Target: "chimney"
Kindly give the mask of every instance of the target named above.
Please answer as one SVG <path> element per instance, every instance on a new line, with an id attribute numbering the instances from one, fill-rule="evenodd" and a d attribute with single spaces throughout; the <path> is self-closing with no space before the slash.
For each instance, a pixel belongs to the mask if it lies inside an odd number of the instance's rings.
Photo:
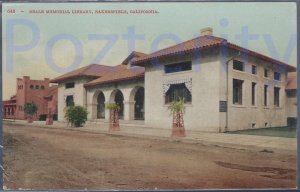
<path id="1" fill-rule="evenodd" d="M 213 34 L 213 28 L 209 27 L 207 27 L 202 29 L 201 30 L 201 36 L 206 36 L 204 35 L 212 36 Z"/>

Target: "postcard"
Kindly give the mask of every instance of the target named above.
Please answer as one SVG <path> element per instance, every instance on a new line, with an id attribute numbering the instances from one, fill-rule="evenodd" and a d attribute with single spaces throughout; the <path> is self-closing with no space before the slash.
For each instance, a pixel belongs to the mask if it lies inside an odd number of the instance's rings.
<path id="1" fill-rule="evenodd" d="M 2 89 L 3 157 L 3 189 L 57 190 L 62 189 L 113 190 L 222 189 L 297 189 L 297 7 L 295 2 L 145 2 L 59 3 L 12 3 L 2 3 Z"/>

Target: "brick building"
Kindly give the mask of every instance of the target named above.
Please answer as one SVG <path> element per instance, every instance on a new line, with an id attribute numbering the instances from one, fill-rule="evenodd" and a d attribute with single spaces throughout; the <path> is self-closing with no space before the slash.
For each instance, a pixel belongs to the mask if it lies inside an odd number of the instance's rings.
<path id="1" fill-rule="evenodd" d="M 51 110 L 52 115 L 57 115 L 57 86 L 55 85 L 50 86 L 49 82 L 50 82 L 49 78 L 45 78 L 44 80 L 31 80 L 29 76 L 23 76 L 23 78 L 17 78 L 16 89 L 16 94 L 12 96 L 9 100 L 3 101 L 3 114 L 4 118 L 11 119 L 26 119 L 26 115 L 23 110 L 24 103 L 34 102 L 38 106 L 38 110 L 33 120 L 44 119 L 45 121 L 47 113 Z"/>

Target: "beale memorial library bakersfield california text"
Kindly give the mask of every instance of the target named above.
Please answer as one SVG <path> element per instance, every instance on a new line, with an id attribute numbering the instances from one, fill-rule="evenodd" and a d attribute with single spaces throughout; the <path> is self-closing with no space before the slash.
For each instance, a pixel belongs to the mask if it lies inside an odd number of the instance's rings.
<path id="1" fill-rule="evenodd" d="M 249 129 L 284 126 L 296 119 L 297 115 L 296 91 L 297 87 L 296 80 L 296 68 L 287 64 L 266 56 L 231 43 L 225 39 L 213 36 L 213 28 L 204 28 L 198 37 L 170 47 L 159 50 L 150 54 L 134 51 L 117 66 L 91 64 L 67 73 L 53 79 L 40 81 L 32 80 L 28 77 L 17 79 L 17 93 L 9 100 L 4 102 L 4 118 L 26 119 L 22 109 L 23 104 L 32 101 L 39 105 L 39 110 L 35 118 L 40 119 L 45 117 L 50 110 L 58 121 L 64 121 L 65 108 L 71 104 L 79 105 L 87 108 L 89 121 L 104 122 L 109 122 L 109 111 L 104 108 L 108 103 L 117 103 L 120 107 L 119 113 L 120 123 L 144 124 L 146 127 L 172 129 L 172 117 L 167 108 L 172 101 L 182 98 L 185 103 L 184 124 L 186 130 L 198 131 L 221 132 L 232 131 L 242 129 Z"/>

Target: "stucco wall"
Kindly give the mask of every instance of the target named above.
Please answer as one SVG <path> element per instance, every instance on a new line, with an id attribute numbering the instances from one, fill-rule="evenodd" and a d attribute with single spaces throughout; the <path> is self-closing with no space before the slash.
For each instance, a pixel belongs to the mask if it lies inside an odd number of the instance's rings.
<path id="1" fill-rule="evenodd" d="M 202 53 L 203 56 L 199 59 L 193 58 L 192 56 L 188 56 L 166 61 L 161 61 L 159 65 L 147 65 L 145 76 L 145 124 L 152 127 L 170 129 L 172 128 L 172 117 L 168 109 L 169 105 L 165 104 L 165 100 L 163 92 L 163 83 L 173 80 L 192 78 L 192 104 L 185 104 L 186 108 L 184 118 L 184 123 L 186 130 L 218 132 L 220 127 L 219 117 L 220 119 L 219 110 L 219 104 L 220 94 L 219 83 L 220 63 L 218 50 L 213 50 L 215 51 Z M 166 74 L 164 72 L 164 65 L 187 60 L 192 60 L 192 70 L 188 71 Z"/>
<path id="2" fill-rule="evenodd" d="M 281 74 L 281 80 L 279 81 L 274 80 L 274 71 L 278 70 L 273 64 L 267 63 L 256 59 L 250 56 L 247 60 L 239 59 L 245 63 L 245 71 L 238 71 L 233 69 L 233 64 L 232 59 L 228 65 L 228 127 L 227 131 L 256 128 L 272 127 L 281 126 L 286 126 L 286 96 L 285 92 L 286 82 L 286 73 L 284 70 Z M 242 105 L 233 104 L 233 78 L 241 80 L 244 80 L 243 87 L 243 101 Z M 276 107 L 274 104 L 274 86 L 279 87 L 280 89 L 280 106 Z M 256 104 L 252 107 L 251 98 L 251 88 L 252 82 L 256 82 Z M 264 107 L 264 85 L 268 85 L 267 97 L 268 105 Z M 251 66 L 256 64 L 257 68 L 257 74 L 255 75 L 251 74 Z M 269 77 L 265 78 L 264 75 L 264 68 L 268 68 L 269 72 Z"/>
<path id="3" fill-rule="evenodd" d="M 88 81 L 88 79 L 82 78 L 79 79 L 66 81 L 58 84 L 58 121 L 65 121 L 64 116 L 64 110 L 66 106 L 66 97 L 69 95 L 73 95 L 73 97 L 75 105 L 85 106 L 85 99 L 86 101 L 85 93 L 85 89 L 83 85 Z M 75 84 L 74 88 L 65 89 L 65 84 L 70 82 L 74 82 Z"/>

